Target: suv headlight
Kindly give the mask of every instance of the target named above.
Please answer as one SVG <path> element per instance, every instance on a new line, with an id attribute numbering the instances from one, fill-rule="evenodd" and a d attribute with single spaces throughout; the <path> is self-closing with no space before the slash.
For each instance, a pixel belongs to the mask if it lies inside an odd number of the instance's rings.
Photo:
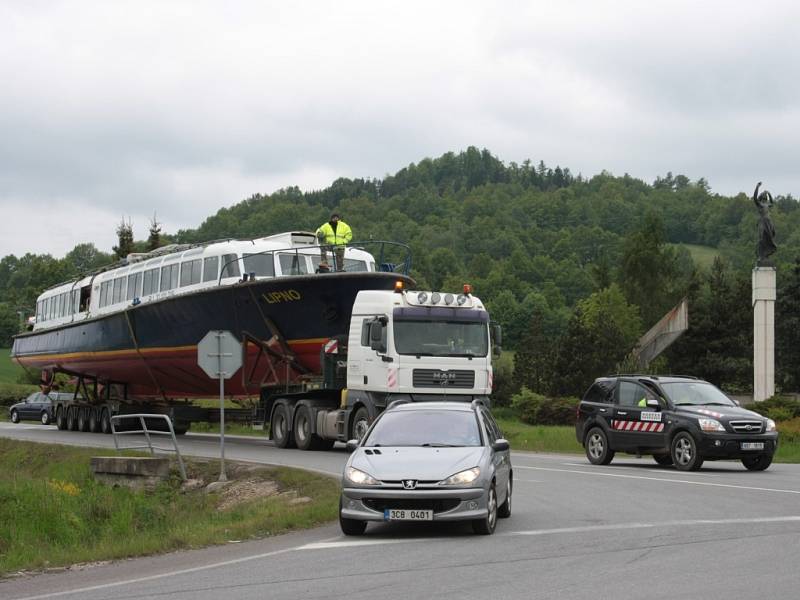
<path id="1" fill-rule="evenodd" d="M 362 471 L 353 467 L 348 467 L 346 470 L 346 478 L 350 481 L 358 485 L 379 485 L 380 482 L 365 472 Z"/>
<path id="2" fill-rule="evenodd" d="M 724 432 L 725 430 L 724 426 L 718 421 L 714 419 L 706 418 L 699 418 L 698 423 L 701 430 L 707 432 Z"/>
<path id="3" fill-rule="evenodd" d="M 441 482 L 442 485 L 461 485 L 471 483 L 477 479 L 480 474 L 480 467 L 475 467 L 457 473 L 449 477 Z"/>
<path id="4" fill-rule="evenodd" d="M 767 432 L 771 432 L 776 431 L 776 425 L 775 421 L 771 419 L 767 419 L 766 423 L 766 427 L 765 431 Z"/>

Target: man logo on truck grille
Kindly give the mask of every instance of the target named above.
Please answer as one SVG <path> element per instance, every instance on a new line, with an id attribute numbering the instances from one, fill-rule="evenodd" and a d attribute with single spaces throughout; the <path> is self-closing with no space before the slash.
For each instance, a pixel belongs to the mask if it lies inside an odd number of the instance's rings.
<path id="1" fill-rule="evenodd" d="M 407 479 L 409 480 L 402 480 L 402 484 L 404 489 L 409 490 L 414 490 L 416 487 L 418 482 L 415 480 Z"/>
<path id="2" fill-rule="evenodd" d="M 441 386 L 447 386 L 451 382 L 455 382 L 456 374 L 457 373 L 443 370 L 441 371 L 434 371 L 431 373 L 432 379 L 434 382 L 438 381 Z"/>

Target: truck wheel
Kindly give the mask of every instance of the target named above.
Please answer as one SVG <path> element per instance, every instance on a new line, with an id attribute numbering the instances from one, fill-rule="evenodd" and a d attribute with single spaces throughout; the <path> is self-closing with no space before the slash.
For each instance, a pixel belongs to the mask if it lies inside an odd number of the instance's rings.
<path id="1" fill-rule="evenodd" d="M 93 407 L 89 409 L 89 431 L 93 433 L 98 433 L 100 430 L 100 426 L 98 410 Z"/>
<path id="2" fill-rule="evenodd" d="M 616 453 L 610 448 L 606 433 L 600 427 L 593 427 L 587 434 L 585 442 L 585 450 L 587 458 L 592 464 L 599 465 L 608 465 L 613 459 Z"/>
<path id="3" fill-rule="evenodd" d="M 765 470 L 770 466 L 774 456 L 770 454 L 763 454 L 759 455 L 742 457 L 741 461 L 748 470 L 755 471 L 761 471 Z"/>
<path id="4" fill-rule="evenodd" d="M 350 519 L 342 517 L 342 504 L 340 498 L 339 515 L 340 528 L 345 535 L 352 536 L 359 536 L 364 534 L 368 522 Z"/>
<path id="5" fill-rule="evenodd" d="M 672 458 L 670 454 L 654 454 L 653 457 L 656 463 L 662 466 L 669 466 L 673 464 Z"/>
<path id="6" fill-rule="evenodd" d="M 82 407 L 77 410 L 77 430 L 83 432 L 87 432 L 89 429 L 88 408 Z"/>
<path id="7" fill-rule="evenodd" d="M 20 419 L 17 411 L 12 409 L 11 414 L 11 419 L 12 423 L 16 423 L 15 424 L 20 422 Z"/>
<path id="8" fill-rule="evenodd" d="M 674 465 L 678 470 L 687 471 L 694 471 L 699 470 L 703 463 L 703 459 L 699 454 L 696 443 L 692 435 L 684 431 L 678 433 L 673 439 L 671 446 L 671 454 Z"/>
<path id="9" fill-rule="evenodd" d="M 104 407 L 101 411 L 100 418 L 100 429 L 101 433 L 106 434 L 112 433 L 111 423 L 110 418 L 110 414 L 107 408 Z"/>
<path id="10" fill-rule="evenodd" d="M 66 430 L 66 409 L 60 406 L 58 406 L 56 410 L 56 424 L 58 430 Z"/>
<path id="11" fill-rule="evenodd" d="M 72 431 L 77 430 L 76 407 L 72 406 L 67 408 L 66 417 L 66 429 Z"/>
<path id="12" fill-rule="evenodd" d="M 325 440 L 316 434 L 311 432 L 312 411 L 307 405 L 302 405 L 297 408 L 294 418 L 294 437 L 297 447 L 302 450 L 317 450 L 330 449 L 333 444 L 329 444 L 329 440 Z"/>
<path id="13" fill-rule="evenodd" d="M 287 406 L 281 403 L 275 406 L 272 415 L 270 423 L 271 427 L 272 438 L 276 446 L 280 448 L 287 448 L 295 446 L 292 437 L 292 433 L 289 428 L 289 423 Z"/>
<path id="14" fill-rule="evenodd" d="M 49 425 L 51 421 L 49 413 L 46 410 L 41 412 L 41 423 L 44 425 Z"/>
<path id="15" fill-rule="evenodd" d="M 368 430 L 370 423 L 368 410 L 362 406 L 357 409 L 353 418 L 350 439 L 354 439 L 361 440 Z"/>

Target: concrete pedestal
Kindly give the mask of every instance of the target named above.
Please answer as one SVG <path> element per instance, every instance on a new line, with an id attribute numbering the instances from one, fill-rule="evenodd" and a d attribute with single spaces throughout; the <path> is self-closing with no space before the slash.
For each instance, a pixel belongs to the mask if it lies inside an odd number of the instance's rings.
<path id="1" fill-rule="evenodd" d="M 776 269 L 772 267 L 756 267 L 752 271 L 752 300 L 754 315 L 754 358 L 753 362 L 754 372 L 754 401 L 766 400 L 775 394 L 774 356 L 774 306 L 776 298 Z"/>

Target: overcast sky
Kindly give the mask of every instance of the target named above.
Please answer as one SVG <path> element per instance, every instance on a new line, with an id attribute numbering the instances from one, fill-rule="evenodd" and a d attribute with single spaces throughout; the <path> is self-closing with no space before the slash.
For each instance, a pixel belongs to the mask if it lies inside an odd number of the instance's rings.
<path id="1" fill-rule="evenodd" d="M 793 2 L 464 2 L 240 2 L 112 1 L 49 2 L 4 0 L 0 12 L 0 255 L 49 252 L 60 257 L 79 242 L 91 241 L 107 252 L 115 242 L 114 229 L 123 216 L 132 218 L 136 238 L 144 239 L 154 210 L 165 231 L 197 226 L 208 216 L 255 193 L 266 194 L 293 184 L 307 190 L 325 187 L 338 177 L 381 177 L 414 162 L 471 146 L 486 147 L 504 161 L 540 160 L 591 176 L 605 169 L 621 176 L 625 172 L 650 182 L 669 171 L 709 180 L 713 191 L 728 195 L 751 191 L 759 179 L 775 194 L 800 195 L 800 42 L 800 4 Z"/>

